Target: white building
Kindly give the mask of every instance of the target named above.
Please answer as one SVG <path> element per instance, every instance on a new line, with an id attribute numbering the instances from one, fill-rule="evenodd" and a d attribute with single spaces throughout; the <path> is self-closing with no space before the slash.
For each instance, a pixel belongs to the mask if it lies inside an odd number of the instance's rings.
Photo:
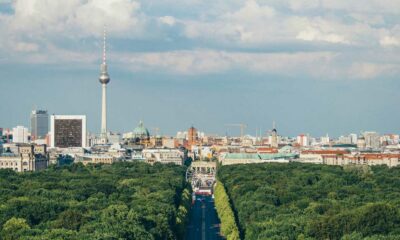
<path id="1" fill-rule="evenodd" d="M 321 137 L 320 140 L 321 144 L 326 145 L 328 145 L 330 143 L 330 139 L 328 135 L 328 133 L 325 137 Z"/>
<path id="2" fill-rule="evenodd" d="M 353 133 L 351 133 L 352 134 L 349 134 L 350 139 L 351 137 L 351 144 L 357 144 L 358 137 L 357 134 Z"/>
<path id="3" fill-rule="evenodd" d="M 144 149 L 142 152 L 143 156 L 146 160 L 147 163 L 153 164 L 157 162 L 166 164 L 167 163 L 173 163 L 177 165 L 183 165 L 183 157 L 184 153 L 181 151 L 177 149 Z"/>
<path id="4" fill-rule="evenodd" d="M 309 146 L 309 137 L 306 135 L 302 134 L 298 136 L 297 137 L 297 142 L 299 145 L 304 147 Z"/>
<path id="5" fill-rule="evenodd" d="M 16 143 L 28 143 L 29 139 L 28 141 L 29 133 L 28 128 L 22 126 L 18 126 L 14 128 L 13 129 L 13 142 Z"/>
<path id="6" fill-rule="evenodd" d="M 187 130 L 186 132 L 182 132 L 181 131 L 177 132 L 176 138 L 179 139 L 187 139 L 187 134 L 188 136 Z"/>
<path id="7" fill-rule="evenodd" d="M 352 142 L 352 140 L 350 136 L 340 136 L 338 140 L 338 143 L 341 144 L 351 144 Z"/>
<path id="8" fill-rule="evenodd" d="M 380 141 L 380 137 L 378 133 L 374 132 L 364 132 L 363 135 L 365 140 L 365 144 L 366 148 L 370 148 L 375 149 L 380 148 L 381 144 Z"/>
<path id="9" fill-rule="evenodd" d="M 109 154 L 84 154 L 82 155 L 77 155 L 75 159 L 75 162 L 81 162 L 85 165 L 90 164 L 111 164 L 117 161 L 117 158 Z"/>
<path id="10" fill-rule="evenodd" d="M 86 116 L 82 115 L 51 115 L 51 130 L 50 134 L 51 136 L 50 147 L 67 148 L 73 148 L 80 147 L 85 148 L 87 145 L 87 133 Z"/>

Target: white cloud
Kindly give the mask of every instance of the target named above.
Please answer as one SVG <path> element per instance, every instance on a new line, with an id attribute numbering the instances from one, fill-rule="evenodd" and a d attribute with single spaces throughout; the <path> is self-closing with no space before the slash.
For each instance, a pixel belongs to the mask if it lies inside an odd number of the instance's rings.
<path id="1" fill-rule="evenodd" d="M 171 48 L 171 42 L 179 39 L 173 51 L 136 53 L 132 52 L 115 52 L 111 54 L 121 66 L 137 71 L 161 69 L 179 74 L 199 74 L 220 72 L 238 69 L 255 72 L 296 76 L 300 74 L 318 78 L 369 78 L 387 74 L 399 74 L 393 68 L 399 65 L 398 58 L 400 42 L 400 26 L 395 24 L 400 8 L 400 0 L 331 1 L 327 0 L 262 0 L 232 1 L 214 0 L 167 1 L 111 0 L 15 0 L 13 3 L 14 13 L 0 13 L 0 52 L 14 61 L 48 63 L 76 62 L 91 64 L 98 60 L 98 52 L 80 52 L 67 47 L 71 42 L 77 44 L 99 36 L 102 32 L 103 23 L 106 23 L 111 36 L 128 45 L 132 39 L 150 39 L 161 46 L 168 41 L 167 49 Z M 187 13 L 179 16 L 169 12 L 167 6 L 178 3 L 181 10 L 188 9 Z M 124 51 L 123 47 L 115 46 L 120 51 Z M 276 53 L 265 52 L 265 48 Z M 194 9 L 201 9 L 198 13 Z"/>
<path id="2" fill-rule="evenodd" d="M 295 75 L 300 71 L 308 75 L 318 75 L 316 69 L 320 69 L 325 65 L 329 64 L 335 56 L 335 53 L 321 52 L 308 53 L 304 52 L 291 54 L 285 53 L 252 53 L 234 52 L 218 51 L 207 49 L 199 49 L 191 51 L 175 51 L 156 53 L 147 53 L 123 54 L 116 56 L 123 63 L 128 62 L 133 71 L 143 71 L 156 69 L 160 69 L 181 74 L 204 74 L 227 71 L 227 70 L 240 69 L 248 71 L 254 71 L 262 73 L 275 73 L 287 75 Z"/>
<path id="3" fill-rule="evenodd" d="M 307 29 L 300 32 L 299 33 L 295 38 L 307 41 L 324 41 L 334 43 L 343 43 L 348 44 L 349 42 L 342 36 L 332 33 L 324 33 L 319 29 L 311 27 L 307 27 Z"/>
<path id="4" fill-rule="evenodd" d="M 184 21 L 186 37 L 194 39 L 203 39 L 215 42 L 222 42 L 226 44 L 252 47 L 274 43 L 292 43 L 298 41 L 307 41 L 326 42 L 332 44 L 349 44 L 363 46 L 376 46 L 379 42 L 379 38 L 381 29 L 371 25 L 381 24 L 384 19 L 379 15 L 372 15 L 373 19 L 367 20 L 372 16 L 369 14 L 348 12 L 339 17 L 331 14 L 324 14 L 324 10 L 319 3 L 302 1 L 298 2 L 292 1 L 289 2 L 289 7 L 297 9 L 319 7 L 320 15 L 308 15 L 303 12 L 299 12 L 289 13 L 282 10 L 282 6 L 278 6 L 263 4 L 252 0 L 246 2 L 238 9 L 222 13 L 214 18 L 196 20 L 192 19 Z M 348 15 L 353 16 L 353 22 L 347 20 L 343 17 Z"/>
<path id="5" fill-rule="evenodd" d="M 108 27 L 109 31 L 118 35 L 128 35 L 135 31 L 135 27 L 139 28 L 140 16 L 138 12 L 140 5 L 138 2 L 131 0 L 109 0 L 105 1 L 93 0 L 70 0 L 66 1 L 46 0 L 16 0 L 14 4 L 14 14 L 8 16 L 7 23 L 10 31 L 28 35 L 35 35 L 60 34 L 65 35 L 70 34 L 76 36 L 88 36 L 93 35 L 97 36 L 101 34 L 101 29 L 105 23 Z"/>
<path id="6" fill-rule="evenodd" d="M 295 78 L 298 76 L 309 77 L 328 80 L 337 79 L 371 79 L 380 76 L 393 76 L 399 74 L 400 70 L 400 63 L 364 62 L 355 62 L 349 65 L 343 63 L 343 59 L 349 58 L 346 54 L 342 54 L 333 52 L 308 52 L 286 53 L 257 53 L 235 52 L 218 51 L 207 49 L 199 49 L 191 51 L 176 51 L 149 53 L 145 53 L 119 54 L 115 56 L 121 64 L 127 64 L 131 71 L 152 71 L 156 70 L 186 75 L 218 73 L 233 70 L 239 70 L 252 72 L 282 75 Z M 375 56 L 380 60 L 381 56 Z"/>
<path id="7" fill-rule="evenodd" d="M 172 16 L 162 16 L 164 17 L 159 17 L 159 21 L 164 24 L 171 26 L 174 26 L 176 23 L 176 19 Z"/>
<path id="8" fill-rule="evenodd" d="M 400 39 L 398 38 L 397 38 L 390 36 L 386 36 L 384 37 L 380 40 L 380 44 L 385 47 L 389 47 L 393 46 L 395 47 L 400 46 Z"/>

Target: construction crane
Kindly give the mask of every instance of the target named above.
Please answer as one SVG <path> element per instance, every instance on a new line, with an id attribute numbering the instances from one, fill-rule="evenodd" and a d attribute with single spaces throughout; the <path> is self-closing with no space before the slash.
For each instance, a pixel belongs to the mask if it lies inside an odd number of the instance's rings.
<path id="1" fill-rule="evenodd" d="M 242 123 L 238 123 L 236 124 L 225 124 L 225 126 L 232 127 L 240 127 L 241 139 L 243 139 L 245 129 L 247 128 L 247 125 Z"/>

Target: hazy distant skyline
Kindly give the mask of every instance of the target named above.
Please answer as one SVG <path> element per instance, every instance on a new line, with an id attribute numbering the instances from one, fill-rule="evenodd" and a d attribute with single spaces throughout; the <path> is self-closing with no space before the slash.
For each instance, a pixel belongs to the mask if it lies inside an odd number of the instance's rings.
<path id="1" fill-rule="evenodd" d="M 267 131 L 276 120 L 279 134 L 294 136 L 301 133 L 309 133 L 315 136 L 328 135 L 335 136 L 372 129 L 381 133 L 399 133 L 400 47 L 400 0 L 332 1 L 327 0 L 249 1 L 205 1 L 191 0 L 179 1 L 88 0 L 59 1 L 55 0 L 22 0 L 8 1 L 0 0 L 0 71 L 2 75 L 0 82 L 0 127 L 9 128 L 19 125 L 29 126 L 29 115 L 34 106 L 49 110 L 49 114 L 85 114 L 88 118 L 88 127 L 91 132 L 100 132 L 101 88 L 98 78 L 101 59 L 101 37 L 103 24 L 107 23 L 109 35 L 109 72 L 112 80 L 108 86 L 109 130 L 121 132 L 132 131 L 142 119 L 148 128 L 159 127 L 162 133 L 172 135 L 193 125 L 205 133 L 238 134 L 238 129 L 224 127 L 225 123 L 247 123 L 247 133 L 254 135 L 257 128 Z"/>

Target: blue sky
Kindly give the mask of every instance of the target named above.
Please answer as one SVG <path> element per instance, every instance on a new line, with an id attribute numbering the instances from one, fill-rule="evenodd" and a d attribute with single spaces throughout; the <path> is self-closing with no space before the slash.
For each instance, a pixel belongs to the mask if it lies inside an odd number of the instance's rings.
<path id="1" fill-rule="evenodd" d="M 87 114 L 90 131 L 98 132 L 100 128 L 100 104 L 101 90 L 98 78 L 101 59 L 101 34 L 105 22 L 109 33 L 108 59 L 111 82 L 109 86 L 109 129 L 116 131 L 131 131 L 142 118 L 148 128 L 159 127 L 164 134 L 172 134 L 193 124 L 207 133 L 238 134 L 238 130 L 228 129 L 223 124 L 244 122 L 248 125 L 247 133 L 254 134 L 258 127 L 265 131 L 276 121 L 280 133 L 286 135 L 309 133 L 316 136 L 328 133 L 333 136 L 365 130 L 374 130 L 384 133 L 399 133 L 400 47 L 400 0 L 365 0 L 361 1 L 299 0 L 240 1 L 204 0 L 148 0 L 144 1 L 124 0 L 18 0 L 12 1 L 0 0 L 0 71 L 2 75 L 0 82 L 0 127 L 12 127 L 20 124 L 29 126 L 29 112 L 35 106 L 56 114 Z"/>

